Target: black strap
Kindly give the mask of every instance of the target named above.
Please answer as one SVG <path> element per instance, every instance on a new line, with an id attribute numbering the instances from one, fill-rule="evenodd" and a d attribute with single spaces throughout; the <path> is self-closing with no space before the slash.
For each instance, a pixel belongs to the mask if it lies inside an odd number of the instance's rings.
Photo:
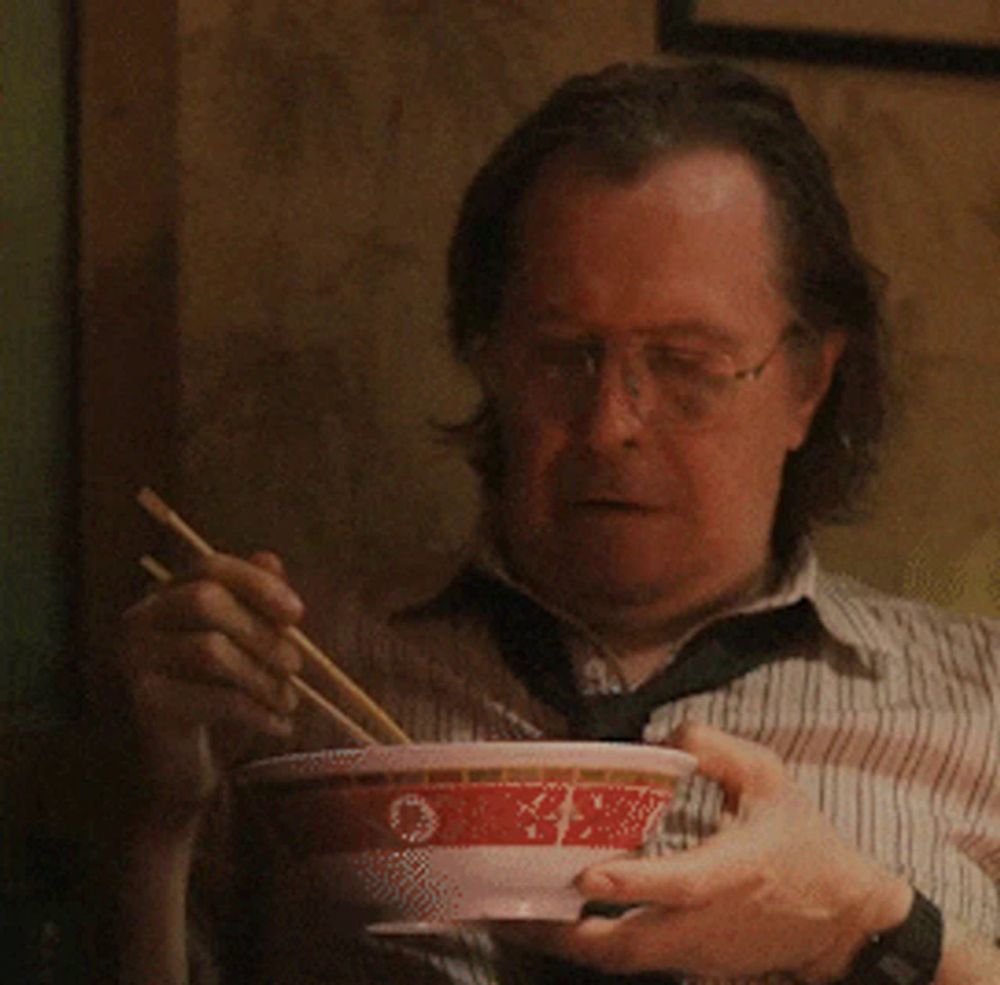
<path id="1" fill-rule="evenodd" d="M 582 736 L 609 741 L 638 741 L 652 712 L 661 705 L 695 694 L 718 689 L 762 665 L 799 650 L 815 636 L 819 623 L 811 604 L 804 600 L 786 608 L 732 617 L 699 633 L 684 646 L 673 662 L 636 690 L 625 694 L 600 695 L 582 698 Z"/>
<path id="2" fill-rule="evenodd" d="M 654 708 L 687 696 L 719 688 L 763 665 L 800 651 L 815 638 L 820 625 L 812 604 L 805 599 L 785 608 L 731 617 L 706 628 L 686 643 L 673 662 L 636 690 L 625 694 L 580 696 L 561 625 L 557 618 L 517 590 L 471 567 L 461 574 L 447 594 L 449 608 L 470 608 L 486 619 L 504 661 L 531 693 L 568 719 L 571 734 L 581 738 L 610 741 L 637 741 Z"/>
<path id="3" fill-rule="evenodd" d="M 564 642 L 561 624 L 552 614 L 514 588 L 475 568 L 464 570 L 433 607 L 422 610 L 433 613 L 470 611 L 486 621 L 504 661 L 532 694 L 572 722 L 580 713 L 579 698 L 569 654 Z"/>

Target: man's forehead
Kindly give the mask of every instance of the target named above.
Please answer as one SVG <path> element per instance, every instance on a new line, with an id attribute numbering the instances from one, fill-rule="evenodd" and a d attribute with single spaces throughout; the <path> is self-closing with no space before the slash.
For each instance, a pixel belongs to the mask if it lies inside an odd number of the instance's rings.
<path id="1" fill-rule="evenodd" d="M 618 258 L 637 265 L 633 276 L 655 278 L 651 265 L 663 251 L 670 252 L 681 239 L 688 243 L 700 236 L 703 261 L 712 264 L 721 258 L 742 267 L 748 259 L 775 286 L 780 285 L 782 264 L 781 227 L 767 184 L 755 165 L 744 153 L 710 146 L 679 151 L 660 157 L 632 176 L 609 177 L 589 159 L 565 154 L 548 162 L 518 209 L 507 289 L 516 288 L 536 276 L 564 276 L 576 260 L 585 255 L 592 261 L 603 242 L 613 254 L 602 261 L 613 265 Z M 642 247 L 655 237 L 656 251 Z"/>
<path id="2" fill-rule="evenodd" d="M 768 206 L 768 197 L 765 185 L 755 165 L 744 155 L 717 149 L 703 149 L 689 154 L 662 166 L 670 175 L 669 181 L 658 186 L 660 193 L 669 198 L 674 207 L 697 215 L 743 208 L 760 209 L 766 213 Z"/>
<path id="3" fill-rule="evenodd" d="M 602 321 L 613 311 L 615 322 L 634 328 L 729 343 L 743 317 L 782 296 L 780 263 L 765 186 L 754 165 L 740 153 L 716 148 L 704 148 L 674 153 L 631 177 L 605 177 L 590 160 L 564 156 L 550 164 L 526 199 L 519 223 L 519 242 L 505 291 L 506 303 L 531 308 L 520 315 L 557 323 L 589 314 Z"/>
<path id="4" fill-rule="evenodd" d="M 671 149 L 652 156 L 640 166 L 616 170 L 604 164 L 594 155 L 572 150 L 555 155 L 542 166 L 521 204 L 519 219 L 522 228 L 534 212 L 555 201 L 562 203 L 577 198 L 583 202 L 592 194 L 618 189 L 637 194 L 654 205 L 696 215 L 744 209 L 767 212 L 770 208 L 770 198 L 766 184 L 756 164 L 744 152 L 716 145 L 696 145 Z"/>

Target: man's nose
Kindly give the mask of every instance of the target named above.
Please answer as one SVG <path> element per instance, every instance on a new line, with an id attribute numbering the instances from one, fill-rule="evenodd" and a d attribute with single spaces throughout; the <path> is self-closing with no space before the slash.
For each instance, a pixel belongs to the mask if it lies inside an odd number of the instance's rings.
<path id="1" fill-rule="evenodd" d="M 583 410 L 581 424 L 587 444 L 596 450 L 609 449 L 633 443 L 649 425 L 655 400 L 651 384 L 638 356 L 621 354 L 618 358 L 604 358 L 595 369 L 587 405 Z"/>

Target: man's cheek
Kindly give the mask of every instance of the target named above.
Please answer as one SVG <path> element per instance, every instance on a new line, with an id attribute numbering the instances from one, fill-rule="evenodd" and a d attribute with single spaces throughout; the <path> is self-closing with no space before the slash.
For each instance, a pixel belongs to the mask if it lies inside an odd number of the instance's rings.
<path id="1" fill-rule="evenodd" d="M 518 433 L 513 434 L 507 444 L 506 467 L 506 491 L 518 499 L 538 502 L 551 501 L 558 486 L 561 464 L 564 460 L 563 447 L 559 434 L 540 428 L 524 428 Z"/>

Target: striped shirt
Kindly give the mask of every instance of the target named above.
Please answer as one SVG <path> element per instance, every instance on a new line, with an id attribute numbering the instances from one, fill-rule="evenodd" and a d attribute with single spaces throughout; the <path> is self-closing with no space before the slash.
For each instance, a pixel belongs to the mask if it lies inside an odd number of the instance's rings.
<path id="1" fill-rule="evenodd" d="M 848 842 L 911 882 L 943 909 L 990 939 L 1000 941 L 1000 622 L 956 615 L 919 603 L 878 593 L 850 579 L 821 571 L 808 551 L 774 593 L 739 611 L 784 607 L 803 599 L 812 603 L 823 630 L 809 647 L 757 668 L 717 690 L 678 699 L 653 710 L 643 734 L 647 742 L 663 742 L 682 721 L 699 721 L 767 746 L 781 757 L 791 775 Z M 686 848 L 710 834 L 718 822 L 721 800 L 715 786 L 695 780 L 677 809 L 659 847 Z M 577 637 L 572 650 L 580 688 L 592 691 L 620 690 L 619 678 L 598 648 Z"/>
<path id="2" fill-rule="evenodd" d="M 944 910 L 989 939 L 1000 939 L 1000 622 L 950 614 L 920 603 L 882 595 L 846 578 L 825 573 L 806 549 L 771 593 L 713 620 L 809 603 L 821 629 L 799 648 L 793 647 L 716 689 L 673 700 L 651 710 L 643 739 L 660 742 L 682 721 L 695 720 L 766 745 L 781 756 L 792 776 L 847 841 L 894 872 L 902 874 Z M 537 606 L 494 569 L 453 602 L 423 608 L 396 622 L 392 634 L 354 611 L 331 611 L 327 630 L 314 635 L 340 654 L 346 667 L 417 741 L 562 736 L 566 721 L 542 701 L 543 690 L 506 668 L 494 615 L 508 616 L 513 604 L 526 606 L 528 643 L 545 649 L 543 623 L 547 618 L 569 660 L 578 691 L 621 691 L 612 653 L 584 629 Z M 262 863 L 273 869 L 266 898 L 255 898 L 257 917 L 235 933 L 235 954 L 251 939 L 258 956 L 238 981 L 380 984 L 390 981 L 492 985 L 547 985 L 551 978 L 534 976 L 530 964 L 506 964 L 483 934 L 413 947 L 337 935 L 337 919 L 316 923 L 328 906 L 307 873 L 284 859 L 253 860 L 253 886 Z M 678 797 L 650 851 L 688 847 L 711 835 L 720 818 L 721 798 L 717 786 L 696 777 Z M 341 743 L 321 719 L 304 710 L 295 747 L 317 748 Z M 206 965 L 194 981 L 215 981 L 212 919 Z M 245 920 L 248 896 L 236 893 L 229 915 Z M 669 664 L 685 640 L 664 651 Z M 399 642 L 398 633 L 420 647 Z M 790 981 L 775 974 L 767 982 Z"/>

